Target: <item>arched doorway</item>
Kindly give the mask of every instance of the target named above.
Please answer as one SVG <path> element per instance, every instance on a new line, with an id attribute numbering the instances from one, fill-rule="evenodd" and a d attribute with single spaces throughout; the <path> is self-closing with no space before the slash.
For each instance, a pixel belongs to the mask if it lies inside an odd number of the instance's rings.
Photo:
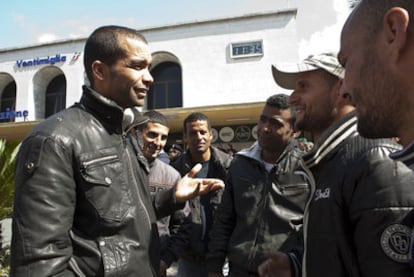
<path id="1" fill-rule="evenodd" d="M 47 87 L 46 91 L 45 108 L 45 117 L 52 115 L 62 110 L 66 107 L 66 77 L 62 74 L 57 76 L 52 79 Z"/>
<path id="2" fill-rule="evenodd" d="M 183 107 L 182 86 L 182 70 L 177 58 L 172 54 L 164 52 L 153 53 L 153 65 L 151 69 L 151 73 L 154 79 L 154 81 L 147 96 L 147 109 L 157 109 L 179 107 Z"/>
<path id="3" fill-rule="evenodd" d="M 0 112 L 13 111 L 15 111 L 16 105 L 16 83 L 14 79 L 9 74 L 3 73 L 5 74 L 0 74 Z M 13 117 L 9 117 L 11 118 L 0 118 L 0 122 L 12 122 L 16 119 Z"/>
<path id="4" fill-rule="evenodd" d="M 33 83 L 35 104 L 35 118 L 38 119 L 45 118 L 59 111 L 64 109 L 66 106 L 66 78 L 62 70 L 55 66 L 49 66 L 43 68 L 37 72 L 33 79 Z"/>

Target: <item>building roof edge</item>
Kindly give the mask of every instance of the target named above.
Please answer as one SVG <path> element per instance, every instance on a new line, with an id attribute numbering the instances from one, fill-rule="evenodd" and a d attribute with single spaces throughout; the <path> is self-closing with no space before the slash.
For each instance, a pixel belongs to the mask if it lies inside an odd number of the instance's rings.
<path id="1" fill-rule="evenodd" d="M 275 14 L 297 14 L 297 8 L 286 8 L 288 9 L 283 9 L 261 12 L 249 13 L 242 15 L 237 15 L 226 17 L 212 18 L 198 21 L 198 20 L 191 21 L 185 22 L 180 22 L 162 25 L 156 26 L 145 26 L 137 29 L 138 31 L 143 32 L 148 32 L 154 30 L 156 30 L 172 28 L 188 26 L 198 24 L 206 24 L 214 22 L 226 21 L 245 18 L 252 18 L 256 17 L 267 16 Z M 56 45 L 83 41 L 87 39 L 87 37 L 80 37 L 76 38 L 70 38 L 63 39 L 42 43 L 37 43 L 14 47 L 0 48 L 0 54 L 3 53 L 13 51 L 24 50 L 34 48 L 38 48 L 46 46 Z"/>

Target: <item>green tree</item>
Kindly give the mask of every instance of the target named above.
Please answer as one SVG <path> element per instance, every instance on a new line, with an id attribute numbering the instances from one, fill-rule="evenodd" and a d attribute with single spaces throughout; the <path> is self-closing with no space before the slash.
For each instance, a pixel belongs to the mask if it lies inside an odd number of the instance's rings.
<path id="1" fill-rule="evenodd" d="M 0 139 L 0 220 L 6 218 L 11 217 L 12 213 L 13 202 L 14 186 L 14 173 L 15 159 L 21 143 L 9 141 L 8 143 L 5 139 Z"/>

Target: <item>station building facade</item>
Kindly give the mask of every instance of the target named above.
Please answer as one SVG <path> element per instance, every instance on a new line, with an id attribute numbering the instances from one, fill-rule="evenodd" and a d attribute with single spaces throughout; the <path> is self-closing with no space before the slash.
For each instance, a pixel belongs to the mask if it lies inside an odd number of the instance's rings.
<path id="1" fill-rule="evenodd" d="M 143 110 L 154 109 L 158 110 L 167 116 L 171 129 L 171 140 L 180 141 L 182 121 L 191 112 L 198 111 L 206 113 L 212 121 L 215 143 L 233 143 L 240 148 L 256 140 L 255 126 L 266 98 L 275 93 L 290 93 L 275 85 L 271 72 L 271 64 L 277 62 L 291 62 L 299 59 L 298 46 L 300 38 L 297 31 L 297 8 L 287 8 L 281 10 L 240 16 L 141 29 L 137 29 L 147 38 L 153 57 L 151 72 L 155 81 L 149 93 Z M 79 101 L 83 84 L 87 83 L 83 66 L 83 49 L 86 38 L 80 38 L 29 46 L 20 48 L 0 49 L 0 138 L 15 140 L 21 140 L 30 129 L 41 120 Z"/>

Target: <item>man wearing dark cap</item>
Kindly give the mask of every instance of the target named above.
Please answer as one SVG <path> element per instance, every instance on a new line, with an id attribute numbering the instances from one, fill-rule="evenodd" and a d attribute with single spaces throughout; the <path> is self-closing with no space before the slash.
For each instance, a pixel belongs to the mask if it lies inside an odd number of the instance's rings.
<path id="1" fill-rule="evenodd" d="M 172 144 L 168 150 L 168 156 L 171 162 L 172 162 L 181 155 L 183 151 L 182 147 L 178 144 Z"/>
<path id="2" fill-rule="evenodd" d="M 269 259 L 258 268 L 261 276 L 298 276 L 314 277 L 371 276 L 381 277 L 398 276 L 410 276 L 409 258 L 408 251 L 410 229 L 400 223 L 414 203 L 410 170 L 401 163 L 392 161 L 387 155 L 401 147 L 388 139 L 374 140 L 361 137 L 357 130 L 355 113 L 348 94 L 341 89 L 344 71 L 339 64 L 335 54 L 328 53 L 309 57 L 298 65 L 288 67 L 277 65 L 272 67 L 274 79 L 282 87 L 294 90 L 289 101 L 297 110 L 296 129 L 311 132 L 316 140 L 314 148 L 304 156 L 299 173 L 304 175 L 308 179 L 312 193 L 305 210 L 304 221 L 304 252 L 298 251 L 272 253 Z"/>

